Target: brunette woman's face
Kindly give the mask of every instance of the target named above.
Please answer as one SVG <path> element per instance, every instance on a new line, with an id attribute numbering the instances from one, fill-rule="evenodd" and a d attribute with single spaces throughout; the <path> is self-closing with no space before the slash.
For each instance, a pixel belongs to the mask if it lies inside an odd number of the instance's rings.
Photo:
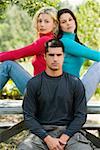
<path id="1" fill-rule="evenodd" d="M 65 32 L 69 32 L 74 33 L 74 32 L 76 28 L 75 20 L 73 18 L 69 13 L 64 13 L 60 16 L 59 21 L 59 23 L 62 31 Z"/>
<path id="2" fill-rule="evenodd" d="M 56 26 L 54 20 L 53 19 L 49 14 L 43 13 L 44 14 L 40 14 L 37 21 L 37 29 L 40 34 L 46 34 L 53 31 Z"/>

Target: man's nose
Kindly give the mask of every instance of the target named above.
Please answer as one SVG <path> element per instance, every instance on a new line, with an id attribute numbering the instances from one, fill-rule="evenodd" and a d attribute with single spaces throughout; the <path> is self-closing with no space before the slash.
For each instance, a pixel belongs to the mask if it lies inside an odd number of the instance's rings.
<path id="1" fill-rule="evenodd" d="M 55 62 L 58 58 L 57 55 L 54 55 L 54 60 Z"/>

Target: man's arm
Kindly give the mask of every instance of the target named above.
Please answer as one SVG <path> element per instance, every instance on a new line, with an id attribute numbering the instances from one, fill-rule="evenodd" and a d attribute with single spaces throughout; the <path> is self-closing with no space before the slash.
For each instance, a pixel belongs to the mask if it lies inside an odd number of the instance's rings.
<path id="1" fill-rule="evenodd" d="M 23 104 L 23 110 L 25 121 L 25 123 L 28 128 L 31 132 L 32 133 L 36 135 L 42 139 L 47 145 L 49 149 L 50 150 L 56 149 L 57 150 L 63 150 L 63 148 L 60 143 L 59 141 L 61 140 L 58 138 L 54 138 L 49 135 L 48 134 L 42 127 L 40 123 L 38 122 L 36 116 L 35 118 L 37 110 L 36 102 L 37 104 L 36 97 L 37 97 L 36 94 L 36 89 L 37 89 L 35 85 L 37 83 L 33 82 L 33 79 L 32 79 L 28 82 L 27 89 L 24 99 Z"/>
<path id="2" fill-rule="evenodd" d="M 81 129 L 83 125 L 86 121 L 87 113 L 87 107 L 86 102 L 85 91 L 84 87 L 82 83 L 79 79 L 76 78 L 75 81 L 75 85 L 74 89 L 71 90 L 74 90 L 74 96 L 73 94 L 74 103 L 73 105 L 74 115 L 73 119 L 69 125 L 64 133 L 65 134 L 70 137 L 72 136 Z"/>
<path id="3" fill-rule="evenodd" d="M 38 121 L 36 117 L 37 107 L 36 103 L 37 103 L 36 99 L 36 95 L 38 84 L 38 82 L 35 82 L 34 79 L 32 79 L 28 82 L 27 87 L 27 88 L 23 103 L 22 108 L 23 106 L 23 112 L 26 126 L 31 132 L 32 133 L 36 135 L 42 139 L 43 139 L 48 135 L 47 133 L 43 128 Z"/>

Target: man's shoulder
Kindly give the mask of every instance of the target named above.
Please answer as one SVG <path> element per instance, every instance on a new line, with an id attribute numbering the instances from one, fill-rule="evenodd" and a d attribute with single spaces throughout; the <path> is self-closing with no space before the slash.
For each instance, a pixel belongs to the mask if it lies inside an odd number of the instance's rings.
<path id="1" fill-rule="evenodd" d="M 77 88 L 79 88 L 82 89 L 80 88 L 84 89 L 84 86 L 81 80 L 77 77 L 68 73 L 65 73 L 66 79 L 67 80 L 70 87 L 74 89 Z"/>
<path id="2" fill-rule="evenodd" d="M 34 85 L 38 85 L 40 83 L 42 79 L 42 74 L 44 73 L 41 73 L 33 77 L 28 81 L 28 86 L 30 84 Z"/>
<path id="3" fill-rule="evenodd" d="M 40 73 L 39 74 L 34 76 L 34 77 L 31 78 L 31 80 L 34 80 L 32 81 L 40 79 L 43 73 L 44 72 Z"/>
<path id="4" fill-rule="evenodd" d="M 64 72 L 66 78 L 69 82 L 69 83 L 73 85 L 73 84 L 76 85 L 83 85 L 82 80 L 81 82 L 80 78 L 77 77 L 68 73 Z"/>
<path id="5" fill-rule="evenodd" d="M 74 75 L 72 75 L 68 73 L 64 72 L 64 73 L 67 79 L 68 77 L 69 79 L 77 81 L 80 80 L 79 78 Z"/>

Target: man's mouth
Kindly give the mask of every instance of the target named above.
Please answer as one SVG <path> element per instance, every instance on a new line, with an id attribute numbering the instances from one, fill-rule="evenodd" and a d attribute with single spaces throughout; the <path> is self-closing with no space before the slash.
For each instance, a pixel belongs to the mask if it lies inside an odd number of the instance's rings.
<path id="1" fill-rule="evenodd" d="M 53 66 L 57 66 L 57 63 L 52 63 Z"/>

